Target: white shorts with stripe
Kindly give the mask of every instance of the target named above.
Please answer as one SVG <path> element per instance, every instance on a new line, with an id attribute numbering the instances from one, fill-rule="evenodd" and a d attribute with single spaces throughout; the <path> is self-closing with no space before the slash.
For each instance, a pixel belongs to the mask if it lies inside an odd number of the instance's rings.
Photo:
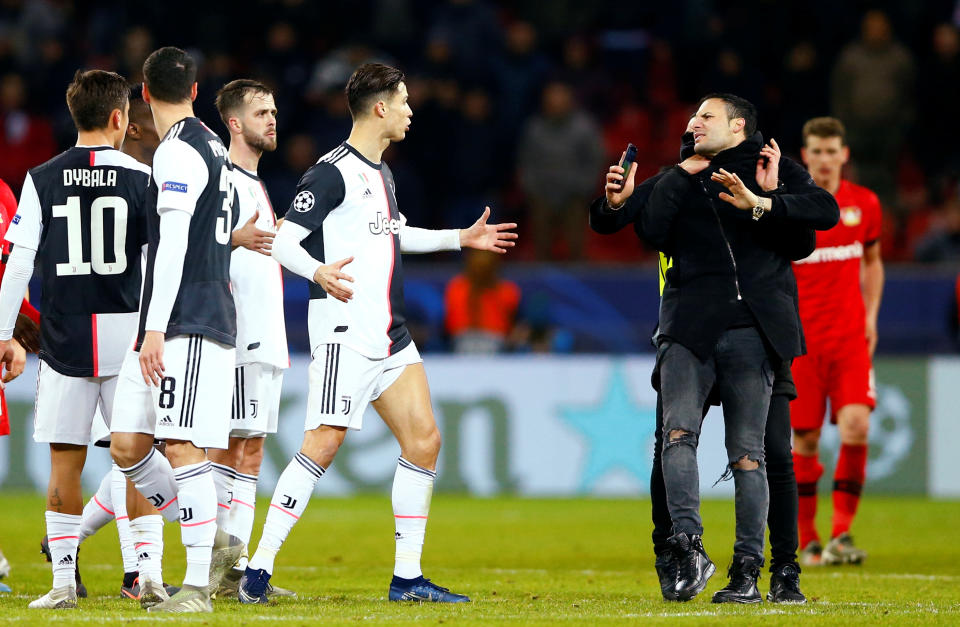
<path id="1" fill-rule="evenodd" d="M 340 344 L 320 344 L 309 367 L 309 392 L 305 430 L 315 429 L 321 425 L 340 426 L 358 430 L 362 428 L 362 417 L 369 403 L 375 400 L 391 385 L 397 380 L 407 365 L 421 363 L 422 359 L 413 341 L 409 345 L 394 355 L 380 359 L 371 359 L 348 347 Z"/>
<path id="2" fill-rule="evenodd" d="M 283 375 L 284 371 L 271 365 L 262 363 L 248 363 L 236 367 L 234 373 L 234 385 L 230 437 L 251 438 L 263 437 L 267 434 L 277 432 Z"/>
<path id="3" fill-rule="evenodd" d="M 61 374 L 42 360 L 39 364 L 34 424 L 34 441 L 42 443 L 51 443 L 85 445 L 90 443 L 94 418 L 99 407 L 104 421 L 109 425 L 112 417 L 118 376 L 90 377 L 77 377 Z"/>
<path id="4" fill-rule="evenodd" d="M 172 439 L 189 441 L 199 448 L 227 448 L 230 428 L 230 413 L 235 361 L 235 348 L 198 334 L 190 334 L 165 340 L 163 360 L 165 367 L 164 377 L 159 388 L 150 386 L 157 418 L 155 437 L 162 440 Z"/>
<path id="5" fill-rule="evenodd" d="M 234 348 L 201 335 L 191 334 L 167 339 L 164 344 L 163 362 L 166 367 L 160 388 L 144 383 L 140 370 L 138 353 L 131 351 L 122 365 L 116 403 L 124 402 L 112 426 L 112 432 L 134 432 L 152 434 L 158 439 L 169 439 L 189 441 L 199 448 L 227 448 L 230 425 L 230 413 L 235 355 Z"/>

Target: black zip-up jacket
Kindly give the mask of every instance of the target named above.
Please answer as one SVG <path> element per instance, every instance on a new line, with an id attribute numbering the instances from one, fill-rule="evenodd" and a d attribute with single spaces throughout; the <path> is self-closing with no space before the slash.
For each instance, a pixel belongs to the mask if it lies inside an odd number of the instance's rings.
<path id="1" fill-rule="evenodd" d="M 660 336 L 679 342 L 703 359 L 708 358 L 721 334 L 735 321 L 741 310 L 740 301 L 746 302 L 764 337 L 782 361 L 805 353 L 805 344 L 797 310 L 796 285 L 789 258 L 775 233 L 787 233 L 799 226 L 825 231 L 836 224 L 840 215 L 834 196 L 816 185 L 803 167 L 784 157 L 780 162 L 780 177 L 784 191 L 764 195 L 755 182 L 756 163 L 764 140 L 759 132 L 738 145 L 716 155 L 704 171 L 690 176 L 678 166 L 666 171 L 652 189 L 646 207 L 635 224 L 639 235 L 655 248 L 673 258 L 673 265 L 667 272 L 660 313 Z M 718 198 L 727 189 L 709 179 L 720 167 L 735 173 L 755 193 L 773 198 L 772 210 L 755 222 L 750 210 L 741 210 Z"/>

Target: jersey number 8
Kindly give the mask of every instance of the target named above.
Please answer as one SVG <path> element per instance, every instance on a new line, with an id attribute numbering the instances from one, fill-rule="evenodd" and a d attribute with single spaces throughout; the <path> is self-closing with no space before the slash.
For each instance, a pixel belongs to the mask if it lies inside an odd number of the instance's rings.
<path id="1" fill-rule="evenodd" d="M 91 262 L 84 261 L 82 215 L 79 196 L 70 196 L 64 205 L 53 205 L 51 215 L 55 218 L 67 218 L 67 263 L 56 263 L 56 276 L 88 275 L 92 272 L 102 275 L 122 274 L 128 268 L 125 248 L 128 216 L 128 206 L 125 199 L 115 196 L 104 196 L 96 198 L 92 203 L 90 209 L 90 242 Z M 113 209 L 113 251 L 114 261 L 108 263 L 105 258 L 105 214 L 107 209 Z"/>

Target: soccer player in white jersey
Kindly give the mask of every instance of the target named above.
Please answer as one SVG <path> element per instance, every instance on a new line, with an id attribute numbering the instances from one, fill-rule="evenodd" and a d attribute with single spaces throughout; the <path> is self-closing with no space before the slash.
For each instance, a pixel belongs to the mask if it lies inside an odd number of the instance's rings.
<path id="1" fill-rule="evenodd" d="M 112 426 L 111 453 L 125 475 L 166 517 L 179 520 L 187 565 L 183 588 L 167 600 L 147 609 L 159 612 L 212 612 L 208 586 L 238 559 L 243 544 L 217 547 L 216 490 L 205 448 L 227 448 L 236 336 L 236 311 L 229 284 L 231 235 L 236 222 L 236 198 L 227 150 L 219 138 L 192 113 L 197 88 L 195 60 L 183 50 L 167 46 L 151 53 L 144 63 L 144 100 L 150 103 L 157 131 L 163 138 L 154 156 L 153 179 L 157 211 L 148 213 L 148 260 L 137 343 L 125 358 L 115 403 L 129 405 L 129 410 L 118 414 Z M 167 461 L 153 450 L 153 437 L 166 440 Z M 136 380 L 138 376 L 151 385 L 149 398 L 145 398 Z"/>
<path id="2" fill-rule="evenodd" d="M 43 287 L 41 341 L 34 440 L 50 444 L 51 472 L 47 496 L 46 527 L 53 574 L 53 589 L 28 607 L 39 609 L 77 608 L 76 557 L 81 528 L 82 496 L 80 480 L 96 408 L 110 424 L 119 369 L 129 340 L 135 331 L 141 284 L 140 249 L 145 242 L 149 168 L 119 151 L 128 125 L 129 89 L 125 80 L 115 73 L 96 70 L 77 73 L 67 91 L 67 103 L 78 132 L 77 145 L 28 172 L 17 211 L 5 238 L 13 245 L 0 293 L 0 353 L 8 364 L 11 334 L 36 260 L 40 261 Z"/>
<path id="3" fill-rule="evenodd" d="M 163 516 L 134 489 L 127 490 L 128 480 L 114 463 L 112 468 L 103 478 L 97 490 L 84 507 L 79 538 L 81 543 L 115 518 L 120 545 L 124 574 L 120 589 L 120 598 L 150 601 L 152 582 L 162 582 Z M 154 153 L 160 140 L 155 127 L 149 105 L 142 100 L 142 84 L 131 89 L 129 119 L 122 151 L 147 166 L 152 166 Z M 109 427 L 95 420 L 91 442 L 109 447 Z M 82 587 L 78 560 L 77 583 L 79 596 L 85 596 L 80 592 Z M 165 584 L 162 589 L 169 595 L 179 588 Z M 144 392 L 149 396 L 149 389 L 144 382 L 140 382 Z M 144 571 L 144 586 L 140 584 L 140 570 Z M 46 556 L 50 559 L 49 549 L 45 547 Z M 42 546 L 48 546 L 46 537 Z"/>
<path id="4" fill-rule="evenodd" d="M 313 360 L 309 368 L 310 393 L 302 448 L 282 473 L 273 496 L 260 543 L 245 572 L 237 598 L 243 603 L 264 603 L 277 552 L 305 508 L 316 483 L 333 460 L 349 429 L 360 429 L 364 411 L 370 402 L 396 437 L 401 449 L 392 490 L 396 547 L 394 575 L 388 591 L 392 601 L 466 602 L 470 600 L 424 579 L 420 561 L 440 445 L 422 361 L 405 325 L 400 252 L 458 250 L 463 246 L 503 253 L 514 244 L 516 224 L 488 225 L 489 207 L 469 229 L 436 231 L 409 227 L 397 208 L 392 173 L 380 157 L 390 143 L 404 139 L 412 118 L 402 71 L 380 64 L 365 64 L 356 70 L 345 87 L 354 126 L 347 141 L 320 159 L 301 179 L 295 199 L 274 241 L 273 255 L 282 265 L 311 281 L 308 320 Z"/>
<path id="5" fill-rule="evenodd" d="M 238 223 L 245 226 L 234 231 L 230 271 L 232 289 L 237 311 L 237 356 L 229 448 L 225 450 L 211 449 L 207 454 L 213 465 L 218 497 L 218 526 L 247 544 L 253 527 L 257 483 L 266 435 L 277 431 L 283 372 L 290 364 L 285 329 L 281 267 L 270 255 L 277 221 L 266 187 L 257 174 L 260 158 L 277 147 L 277 110 L 272 92 L 264 84 L 248 79 L 239 79 L 226 84 L 217 94 L 216 105 L 230 136 L 229 154 L 234 167 L 234 182 L 238 197 Z M 224 578 L 217 593 L 218 598 L 235 594 L 248 560 L 242 557 Z M 283 593 L 282 589 L 275 589 L 272 594 Z"/>

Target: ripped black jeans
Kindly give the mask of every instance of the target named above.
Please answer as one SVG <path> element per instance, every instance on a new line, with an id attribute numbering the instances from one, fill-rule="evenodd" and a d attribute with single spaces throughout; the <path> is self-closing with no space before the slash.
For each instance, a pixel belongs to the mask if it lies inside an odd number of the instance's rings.
<path id="1" fill-rule="evenodd" d="M 709 393 L 715 387 L 723 409 L 725 425 L 725 445 L 735 484 L 736 534 L 734 553 L 763 559 L 764 533 L 769 501 L 764 455 L 764 436 L 773 380 L 771 363 L 761 335 L 755 327 L 728 329 L 720 337 L 711 356 L 702 362 L 685 346 L 661 337 L 658 353 L 664 418 L 662 464 L 667 501 L 674 533 L 703 534 L 700 512 L 699 477 L 696 456 L 704 405 Z M 735 464 L 744 459 L 759 463 L 755 470 L 738 469 Z"/>

